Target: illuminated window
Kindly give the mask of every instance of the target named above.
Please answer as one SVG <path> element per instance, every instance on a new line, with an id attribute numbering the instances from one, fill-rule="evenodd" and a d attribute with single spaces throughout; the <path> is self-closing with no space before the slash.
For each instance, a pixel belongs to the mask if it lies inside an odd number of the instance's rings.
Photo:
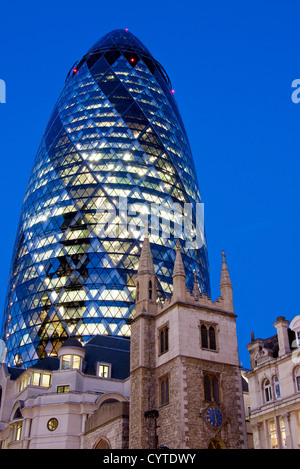
<path id="1" fill-rule="evenodd" d="M 51 383 L 51 375 L 49 374 L 44 374 L 43 372 L 42 379 L 42 386 L 45 387 L 49 387 Z"/>
<path id="2" fill-rule="evenodd" d="M 61 361 L 61 368 L 62 370 L 77 369 L 81 370 L 81 357 L 77 355 L 73 355 L 67 354 L 69 355 L 63 355 Z"/>
<path id="3" fill-rule="evenodd" d="M 58 425 L 58 420 L 56 418 L 52 418 L 48 421 L 47 426 L 48 430 L 51 431 L 55 431 L 57 429 Z"/>
<path id="4" fill-rule="evenodd" d="M 34 372 L 32 375 L 32 385 L 39 386 L 40 386 L 41 380 L 41 373 Z"/>
<path id="5" fill-rule="evenodd" d="M 286 433 L 283 419 L 280 415 L 279 420 L 279 425 L 281 441 L 281 445 L 282 447 L 286 447 Z"/>
<path id="6" fill-rule="evenodd" d="M 65 393 L 69 392 L 70 386 L 68 385 L 61 385 L 63 386 L 58 386 L 57 389 L 57 393 Z"/>
<path id="7" fill-rule="evenodd" d="M 71 355 L 64 355 L 62 358 L 62 362 L 61 369 L 66 370 L 71 368 Z"/>
<path id="8" fill-rule="evenodd" d="M 110 376 L 111 369 L 111 365 L 109 364 L 103 364 L 101 362 L 98 366 L 98 376 L 102 377 L 103 378 L 109 378 Z"/>
<path id="9" fill-rule="evenodd" d="M 72 368 L 76 369 L 80 369 L 81 363 L 81 357 L 76 355 L 74 355 L 73 358 L 73 363 Z"/>
<path id="10" fill-rule="evenodd" d="M 21 439 L 22 427 L 22 422 L 18 422 L 16 426 L 16 435 L 15 440 L 18 441 Z"/>
<path id="11" fill-rule="evenodd" d="M 273 419 L 268 421 L 269 434 L 270 440 L 271 448 L 274 449 L 278 448 L 278 442 L 276 430 L 275 420 Z"/>

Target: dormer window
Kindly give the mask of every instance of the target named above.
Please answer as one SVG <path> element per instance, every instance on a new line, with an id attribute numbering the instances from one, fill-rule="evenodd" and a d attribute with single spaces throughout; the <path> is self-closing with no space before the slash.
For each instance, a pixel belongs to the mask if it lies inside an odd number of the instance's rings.
<path id="1" fill-rule="evenodd" d="M 104 378 L 110 378 L 111 376 L 111 364 L 105 363 L 98 363 L 98 376 Z"/>
<path id="2" fill-rule="evenodd" d="M 82 371 L 82 364 L 86 353 L 82 345 L 77 339 L 73 338 L 69 338 L 61 346 L 58 351 L 58 357 L 60 360 L 60 370 L 77 370 Z"/>

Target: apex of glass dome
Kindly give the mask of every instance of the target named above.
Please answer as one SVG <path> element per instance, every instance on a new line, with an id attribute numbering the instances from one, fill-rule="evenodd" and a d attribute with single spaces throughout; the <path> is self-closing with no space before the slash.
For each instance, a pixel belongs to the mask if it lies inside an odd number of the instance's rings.
<path id="1" fill-rule="evenodd" d="M 127 29 L 116 29 L 108 33 L 101 38 L 89 49 L 88 53 L 94 52 L 96 50 L 103 50 L 112 48 L 116 48 L 122 50 L 129 50 L 143 53 L 147 55 L 151 55 L 151 54 L 144 44 L 133 34 Z"/>

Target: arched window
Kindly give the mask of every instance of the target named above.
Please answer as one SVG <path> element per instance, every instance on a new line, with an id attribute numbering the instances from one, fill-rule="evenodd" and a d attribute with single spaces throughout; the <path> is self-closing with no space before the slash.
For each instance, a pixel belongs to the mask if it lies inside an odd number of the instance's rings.
<path id="1" fill-rule="evenodd" d="M 272 399 L 272 395 L 271 384 L 269 379 L 266 379 L 264 382 L 263 389 L 264 387 L 264 396 L 265 402 L 270 402 Z"/>
<path id="2" fill-rule="evenodd" d="M 209 329 L 209 348 L 213 350 L 216 350 L 216 345 L 215 328 L 212 326 L 210 326 Z"/>
<path id="3" fill-rule="evenodd" d="M 152 282 L 150 279 L 149 284 L 149 298 L 151 301 L 152 297 Z"/>
<path id="4" fill-rule="evenodd" d="M 207 328 L 203 323 L 201 326 L 201 342 L 202 348 L 208 349 L 208 337 Z"/>
<path id="5" fill-rule="evenodd" d="M 212 383 L 213 397 L 214 401 L 218 403 L 220 402 L 219 393 L 219 382 L 216 376 L 212 376 Z"/>
<path id="6" fill-rule="evenodd" d="M 200 336 L 201 345 L 202 349 L 206 349 L 215 351 L 217 350 L 217 346 L 216 331 L 217 330 L 216 325 L 202 322 L 200 325 Z"/>
<path id="7" fill-rule="evenodd" d="M 211 390 L 210 377 L 207 375 L 205 375 L 204 378 L 204 397 L 205 401 L 211 401 Z"/>
<path id="8" fill-rule="evenodd" d="M 218 403 L 220 403 L 220 396 L 219 379 L 217 375 L 209 374 L 205 374 L 204 377 L 204 397 L 205 401 L 214 401 Z"/>
<path id="9" fill-rule="evenodd" d="M 99 442 L 97 444 L 95 448 L 96 449 L 109 449 L 111 448 L 107 440 L 103 438 L 101 438 Z"/>
<path id="10" fill-rule="evenodd" d="M 276 375 L 274 378 L 274 391 L 275 397 L 276 399 L 280 399 L 281 397 L 280 385 L 278 376 Z"/>
<path id="11" fill-rule="evenodd" d="M 300 366 L 298 366 L 295 370 L 295 379 L 296 391 L 299 392 L 300 392 Z"/>

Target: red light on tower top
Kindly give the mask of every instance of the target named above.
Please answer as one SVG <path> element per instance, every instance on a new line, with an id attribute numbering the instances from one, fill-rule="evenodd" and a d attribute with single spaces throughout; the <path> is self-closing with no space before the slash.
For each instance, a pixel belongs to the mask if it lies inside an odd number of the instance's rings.
<path id="1" fill-rule="evenodd" d="M 77 71 L 77 68 L 74 68 L 73 71 L 73 73 L 77 73 L 78 69 Z"/>
<path id="2" fill-rule="evenodd" d="M 175 89 L 171 89 L 171 93 L 174 94 L 175 94 Z"/>
<path id="3" fill-rule="evenodd" d="M 125 28 L 125 31 L 128 32 L 128 28 Z"/>
<path id="4" fill-rule="evenodd" d="M 133 56 L 130 60 L 131 63 L 134 63 L 135 62 L 135 58 Z"/>

